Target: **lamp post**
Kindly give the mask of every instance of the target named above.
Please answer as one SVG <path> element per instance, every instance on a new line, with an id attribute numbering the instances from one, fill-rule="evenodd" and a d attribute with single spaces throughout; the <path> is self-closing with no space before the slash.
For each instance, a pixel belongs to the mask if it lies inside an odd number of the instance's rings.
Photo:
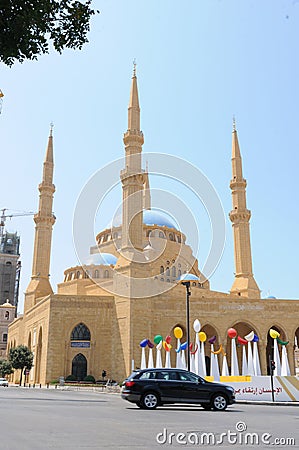
<path id="1" fill-rule="evenodd" d="M 190 343 L 190 316 L 189 303 L 189 299 L 191 295 L 191 291 L 190 287 L 191 285 L 191 281 L 197 281 L 199 280 L 197 276 L 193 275 L 194 274 L 187 273 L 179 277 L 178 282 L 180 284 L 181 284 L 186 287 L 186 323 L 187 345 L 187 370 L 190 371 L 190 347 L 189 349 Z"/>

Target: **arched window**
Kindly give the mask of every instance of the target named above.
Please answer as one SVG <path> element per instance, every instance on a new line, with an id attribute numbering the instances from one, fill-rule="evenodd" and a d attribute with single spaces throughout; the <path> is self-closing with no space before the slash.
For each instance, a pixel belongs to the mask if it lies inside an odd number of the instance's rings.
<path id="1" fill-rule="evenodd" d="M 3 333 L 3 340 L 2 338 L 3 343 L 7 343 L 7 333 Z"/>
<path id="2" fill-rule="evenodd" d="M 164 272 L 164 266 L 160 266 L 160 274 L 163 274 Z"/>
<path id="3" fill-rule="evenodd" d="M 172 268 L 172 277 L 176 277 L 176 268 L 174 265 Z"/>
<path id="4" fill-rule="evenodd" d="M 97 270 L 95 270 L 94 278 L 95 276 L 95 278 L 99 278 L 99 271 Z"/>
<path id="5" fill-rule="evenodd" d="M 167 282 L 170 282 L 170 279 L 167 279 Z"/>
<path id="6" fill-rule="evenodd" d="M 6 263 L 6 266 L 10 266 L 13 264 L 9 261 L 6 261 L 5 265 Z"/>
<path id="7" fill-rule="evenodd" d="M 77 271 L 76 278 L 79 279 L 80 277 L 80 271 Z"/>
<path id="8" fill-rule="evenodd" d="M 79 323 L 73 330 L 71 334 L 71 340 L 77 340 L 75 341 L 81 340 L 85 340 L 90 341 L 90 332 L 86 325 L 82 323 Z"/>
<path id="9" fill-rule="evenodd" d="M 173 233 L 169 233 L 169 239 L 170 241 L 174 241 L 174 234 Z"/>
<path id="10" fill-rule="evenodd" d="M 104 278 L 109 278 L 109 271 L 106 269 L 104 272 Z"/>
<path id="11" fill-rule="evenodd" d="M 178 273 L 178 278 L 181 277 L 181 270 L 179 268 Z"/>
<path id="12" fill-rule="evenodd" d="M 163 231 L 159 231 L 159 238 L 165 238 L 165 235 Z"/>
<path id="13" fill-rule="evenodd" d="M 178 234 L 177 239 L 178 243 L 181 243 L 181 236 L 179 235 Z"/>
<path id="14" fill-rule="evenodd" d="M 9 315 L 10 317 L 9 311 L 5 311 L 5 319 L 8 320 L 9 320 Z"/>
<path id="15" fill-rule="evenodd" d="M 166 276 L 170 276 L 170 270 L 168 266 L 166 269 Z"/>

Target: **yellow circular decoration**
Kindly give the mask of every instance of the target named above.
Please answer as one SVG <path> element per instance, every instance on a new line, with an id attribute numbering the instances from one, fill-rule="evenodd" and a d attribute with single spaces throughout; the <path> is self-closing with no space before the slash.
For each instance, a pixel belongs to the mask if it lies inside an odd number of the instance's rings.
<path id="1" fill-rule="evenodd" d="M 181 339 L 183 335 L 183 332 L 181 328 L 179 327 L 175 327 L 174 330 L 174 335 L 176 339 Z"/>
<path id="2" fill-rule="evenodd" d="M 280 335 L 281 334 L 277 331 L 273 329 L 271 329 L 270 328 L 269 333 L 271 337 L 271 338 L 275 339 L 279 337 Z"/>
<path id="3" fill-rule="evenodd" d="M 207 338 L 206 333 L 204 332 L 199 332 L 198 334 L 200 342 L 205 342 Z"/>

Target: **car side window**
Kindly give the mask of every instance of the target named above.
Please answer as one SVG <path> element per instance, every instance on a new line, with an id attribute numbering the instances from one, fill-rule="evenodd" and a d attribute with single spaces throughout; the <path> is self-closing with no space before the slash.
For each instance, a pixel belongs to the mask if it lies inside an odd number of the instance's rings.
<path id="1" fill-rule="evenodd" d="M 177 373 L 176 371 L 161 371 L 156 373 L 156 378 L 160 380 L 164 380 L 168 381 L 169 380 L 176 381 L 178 380 Z"/>
<path id="2" fill-rule="evenodd" d="M 187 381 L 196 383 L 201 379 L 194 374 L 186 372 L 179 372 L 180 380 L 183 381 Z"/>
<path id="3" fill-rule="evenodd" d="M 162 372 L 157 372 L 156 374 L 156 378 L 160 380 L 168 380 L 169 378 L 169 374 L 170 373 L 166 372 L 160 371 Z"/>
<path id="4" fill-rule="evenodd" d="M 139 378 L 140 380 L 143 379 L 154 379 L 155 377 L 155 373 L 151 372 L 145 372 L 141 374 Z"/>

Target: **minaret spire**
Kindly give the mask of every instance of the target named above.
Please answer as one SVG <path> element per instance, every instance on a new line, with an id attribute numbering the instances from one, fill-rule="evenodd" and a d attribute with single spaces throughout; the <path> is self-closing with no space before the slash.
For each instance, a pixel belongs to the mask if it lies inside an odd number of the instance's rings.
<path id="1" fill-rule="evenodd" d="M 37 299 L 53 293 L 49 278 L 49 274 L 51 250 L 52 228 L 55 222 L 55 218 L 52 212 L 53 200 L 53 195 L 55 191 L 55 187 L 53 183 L 53 171 L 54 167 L 53 156 L 53 140 L 52 125 L 51 125 L 43 168 L 42 182 L 40 183 L 38 188 L 40 193 L 38 211 L 33 218 L 36 225 L 35 230 L 35 237 L 33 259 L 31 280 L 26 291 L 26 301 L 25 299 L 26 308 L 29 308 L 35 304 Z"/>
<path id="2" fill-rule="evenodd" d="M 252 263 L 249 224 L 251 213 L 247 208 L 246 203 L 246 189 L 247 181 L 243 178 L 242 165 L 242 161 L 235 122 L 235 118 L 233 121 L 232 146 L 232 179 L 230 183 L 230 187 L 232 191 L 232 204 L 233 208 L 229 215 L 233 225 L 234 243 L 235 269 L 235 279 L 230 293 L 251 298 L 260 298 L 260 291 L 253 276 L 252 269 Z"/>
<path id="3" fill-rule="evenodd" d="M 127 131 L 124 135 L 123 141 L 125 145 L 126 164 L 126 168 L 121 171 L 121 179 L 123 186 L 123 212 L 122 235 L 122 248 L 132 248 L 141 251 L 143 248 L 143 198 L 144 174 L 141 167 L 141 160 L 142 146 L 144 142 L 143 134 L 140 128 L 140 111 L 138 93 L 136 70 L 136 64 L 134 61 L 134 66 L 131 87 L 128 111 L 128 127 Z"/>

